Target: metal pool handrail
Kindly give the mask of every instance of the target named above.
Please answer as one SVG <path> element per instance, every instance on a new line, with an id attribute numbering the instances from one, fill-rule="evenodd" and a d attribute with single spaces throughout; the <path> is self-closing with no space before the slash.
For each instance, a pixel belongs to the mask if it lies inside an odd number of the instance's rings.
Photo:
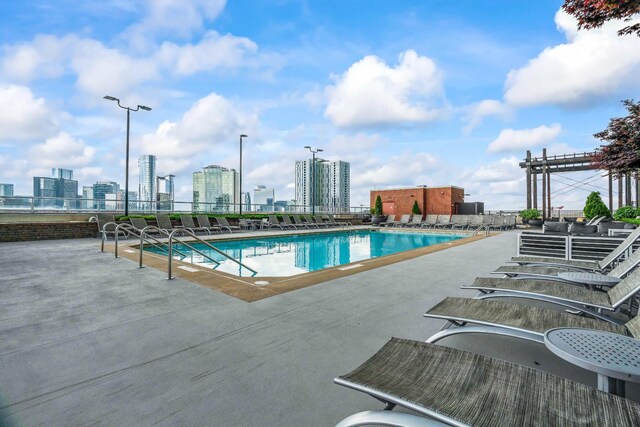
<path id="1" fill-rule="evenodd" d="M 174 234 L 179 232 L 187 235 L 191 237 L 230 260 L 252 272 L 254 277 L 257 273 L 257 271 L 247 266 L 233 257 L 217 248 L 189 231 L 184 229 L 176 229 L 170 233 L 169 237 L 168 272 L 168 280 L 172 280 L 172 262 L 173 258 L 172 255 Z M 220 263 L 216 261 L 209 256 L 191 246 L 183 241 L 175 239 L 180 243 L 188 247 L 192 250 L 209 259 L 219 265 Z"/>

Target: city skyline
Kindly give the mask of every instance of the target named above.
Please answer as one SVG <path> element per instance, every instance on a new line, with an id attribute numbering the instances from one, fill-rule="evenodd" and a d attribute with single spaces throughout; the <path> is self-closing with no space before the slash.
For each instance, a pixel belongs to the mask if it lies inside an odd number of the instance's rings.
<path id="1" fill-rule="evenodd" d="M 124 105 L 152 107 L 150 112 L 131 114 L 131 160 L 145 153 L 158 156 L 157 175 L 175 174 L 176 200 L 189 200 L 192 191 L 190 173 L 201 164 L 222 164 L 239 169 L 238 135 L 250 135 L 244 142 L 243 189 L 269 182 L 284 201 L 294 199 L 294 161 L 305 155 L 305 146 L 320 147 L 326 160 L 343 159 L 351 164 L 351 205 L 367 204 L 371 188 L 456 185 L 466 188 L 470 201 L 483 201 L 488 210 L 525 208 L 524 172 L 518 165 L 528 148 L 537 156 L 544 146 L 550 155 L 591 151 L 602 143 L 592 135 L 606 128 L 610 118 L 626 115 L 621 100 L 631 98 L 640 86 L 640 37 L 617 37 L 616 30 L 625 24 L 613 21 L 596 30 L 578 30 L 575 19 L 560 11 L 562 0 L 472 2 L 435 0 L 428 2 L 342 2 L 268 1 L 260 3 L 217 0 L 72 2 L 68 0 L 28 0 L 4 4 L 0 27 L 3 43 L 0 58 L 0 182 L 14 184 L 14 194 L 28 194 L 33 176 L 46 176 L 51 167 L 73 169 L 79 182 L 111 181 L 124 182 L 126 112 L 103 99 L 106 94 L 120 98 Z M 553 205 L 580 209 L 589 191 L 606 189 L 606 179 L 596 170 L 566 178 L 560 174 L 552 176 Z M 134 183 L 139 170 L 132 160 L 129 175 Z"/>

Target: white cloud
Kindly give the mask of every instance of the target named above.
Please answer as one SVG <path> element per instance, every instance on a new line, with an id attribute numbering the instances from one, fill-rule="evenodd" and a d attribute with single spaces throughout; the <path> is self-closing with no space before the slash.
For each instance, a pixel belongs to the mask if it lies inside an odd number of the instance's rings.
<path id="1" fill-rule="evenodd" d="M 419 56 L 414 50 L 409 50 L 399 55 L 399 64 L 392 69 L 376 56 L 367 56 L 355 63 L 343 74 L 337 78 L 335 84 L 326 88 L 328 103 L 324 113 L 335 125 L 343 127 L 354 126 L 386 125 L 400 123 L 416 123 L 440 120 L 446 115 L 441 74 L 433 60 L 424 56 Z"/>
<path id="2" fill-rule="evenodd" d="M 87 145 L 83 140 L 75 138 L 66 133 L 62 132 L 56 136 L 48 139 L 42 144 L 37 144 L 30 149 L 30 156 L 33 162 L 36 167 L 47 168 L 51 167 L 74 168 L 80 168 L 89 165 L 93 159 L 96 151 L 94 147 Z"/>
<path id="3" fill-rule="evenodd" d="M 0 117 L 0 141 L 9 141 L 35 139 L 43 138 L 54 134 L 57 130 L 57 125 L 53 119 L 53 115 L 43 98 L 35 98 L 30 89 L 24 86 L 12 85 L 0 86 Z"/>
<path id="4" fill-rule="evenodd" d="M 465 120 L 468 122 L 463 131 L 469 133 L 481 124 L 485 117 L 495 116 L 505 120 L 510 118 L 512 115 L 512 111 L 510 107 L 497 100 L 487 99 L 474 104 L 468 107 L 468 111 Z"/>
<path id="5" fill-rule="evenodd" d="M 631 36 L 619 37 L 616 33 L 620 26 L 620 22 L 610 22 L 598 29 L 577 31 L 577 20 L 562 11 L 558 11 L 555 16 L 556 26 L 566 35 L 567 43 L 547 48 L 525 66 L 509 72 L 505 85 L 505 100 L 510 104 L 518 107 L 543 104 L 574 105 L 583 104 L 592 98 L 612 94 L 630 86 L 635 88 L 640 82 L 638 76 L 640 72 L 640 38 Z M 636 18 L 633 23 L 640 22 L 640 18 Z"/>
<path id="6" fill-rule="evenodd" d="M 228 34 L 223 36 L 214 31 L 208 31 L 198 44 L 177 45 L 170 42 L 163 43 L 157 55 L 160 61 L 168 68 L 178 74 L 187 75 L 222 67 L 229 68 L 241 67 L 247 53 L 253 53 L 257 52 L 257 46 L 254 42 L 247 38 L 236 37 Z"/>
<path id="7" fill-rule="evenodd" d="M 241 112 L 236 109 L 223 97 L 214 92 L 197 101 L 177 122 L 167 121 L 161 123 L 153 134 L 147 134 L 142 137 L 141 148 L 144 153 L 153 154 L 167 159 L 168 172 L 175 173 L 194 165 L 198 168 L 206 165 L 196 163 L 201 161 L 199 156 L 210 153 L 215 149 L 220 150 L 231 140 L 236 141 L 238 135 L 245 132 L 251 134 L 251 130 L 257 125 L 258 119 L 256 115 Z"/>
<path id="8" fill-rule="evenodd" d="M 525 129 L 521 130 L 507 129 L 502 130 L 497 138 L 491 142 L 488 148 L 488 152 L 493 152 L 529 149 L 536 146 L 552 143 L 561 132 L 562 128 L 559 124 L 554 124 L 550 126 L 543 125 L 532 129 Z"/>

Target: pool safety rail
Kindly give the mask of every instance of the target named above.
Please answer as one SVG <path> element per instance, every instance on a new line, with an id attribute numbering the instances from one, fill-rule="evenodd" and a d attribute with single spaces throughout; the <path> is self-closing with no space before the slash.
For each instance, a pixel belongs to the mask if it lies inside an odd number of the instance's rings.
<path id="1" fill-rule="evenodd" d="M 184 253 L 175 248 L 175 244 L 179 244 L 202 256 L 218 266 L 220 262 L 214 259 L 205 253 L 197 249 L 187 242 L 178 238 L 178 235 L 187 236 L 203 244 L 210 249 L 220 254 L 231 261 L 252 272 L 252 276 L 256 275 L 257 271 L 239 261 L 230 255 L 197 236 L 192 232 L 184 228 L 179 228 L 175 229 L 170 232 L 151 225 L 140 230 L 127 223 L 118 224 L 111 222 L 103 225 L 102 236 L 101 252 L 104 252 L 104 245 L 107 238 L 107 229 L 115 226 L 114 237 L 115 246 L 114 248 L 115 258 L 118 258 L 118 246 L 120 233 L 127 235 L 133 235 L 140 238 L 139 253 L 139 268 L 143 268 L 143 255 L 145 243 L 150 245 L 158 249 L 167 254 L 168 270 L 168 280 L 175 279 L 172 275 L 172 265 L 174 252 L 185 258 L 188 257 Z M 166 243 L 149 233 L 154 233 L 169 239 Z"/>

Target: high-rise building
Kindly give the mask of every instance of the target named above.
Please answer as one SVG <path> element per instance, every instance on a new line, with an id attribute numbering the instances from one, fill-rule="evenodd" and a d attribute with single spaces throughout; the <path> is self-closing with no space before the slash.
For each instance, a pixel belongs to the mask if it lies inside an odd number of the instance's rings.
<path id="1" fill-rule="evenodd" d="M 140 210 L 151 211 L 155 206 L 155 201 L 157 200 L 156 175 L 156 156 L 152 155 L 141 155 L 138 160 L 139 172 L 139 188 Z"/>
<path id="2" fill-rule="evenodd" d="M 99 210 L 116 210 L 115 206 L 111 203 L 109 204 L 110 208 L 107 207 L 106 200 L 114 200 L 115 196 L 111 196 L 107 197 L 107 195 L 114 195 L 118 193 L 119 189 L 119 184 L 115 182 L 109 181 L 97 181 L 93 186 L 93 198 L 96 204 L 96 208 Z"/>
<path id="3" fill-rule="evenodd" d="M 239 209 L 240 201 L 239 174 L 233 169 L 229 169 L 216 165 L 209 165 L 202 170 L 193 173 L 193 209 L 196 211 L 210 211 L 233 212 Z"/>
<path id="4" fill-rule="evenodd" d="M 299 211 L 312 212 L 312 204 L 315 204 L 315 212 L 348 212 L 350 203 L 350 163 L 342 161 L 327 161 L 317 158 L 314 167 L 312 159 L 296 161 L 295 168 L 295 201 Z"/>
<path id="5" fill-rule="evenodd" d="M 165 176 L 157 176 L 157 192 L 158 210 L 166 210 L 173 211 L 174 191 L 174 175 L 167 175 Z"/>
<path id="6" fill-rule="evenodd" d="M 33 195 L 36 200 L 34 202 L 36 206 L 43 207 L 68 208 L 77 208 L 78 188 L 78 182 L 68 178 L 73 176 L 73 170 L 53 168 L 52 173 L 53 177 L 33 177 Z"/>
<path id="7" fill-rule="evenodd" d="M 52 177 L 62 179 L 69 180 L 73 180 L 73 170 L 66 169 L 60 168 L 52 168 Z"/>
<path id="8" fill-rule="evenodd" d="M 257 211 L 274 211 L 274 189 L 262 185 L 258 185 L 254 190 L 254 202 Z"/>
<path id="9" fill-rule="evenodd" d="M 243 205 L 243 211 L 246 212 L 251 212 L 252 210 L 251 201 L 251 197 L 249 192 L 244 192 L 242 193 Z"/>
<path id="10" fill-rule="evenodd" d="M 0 196 L 6 197 L 13 196 L 14 194 L 14 185 L 12 184 L 0 183 Z"/>
<path id="11" fill-rule="evenodd" d="M 96 209 L 96 202 L 94 198 L 93 186 L 82 186 L 82 195 L 81 208 L 85 210 L 92 210 Z"/>

